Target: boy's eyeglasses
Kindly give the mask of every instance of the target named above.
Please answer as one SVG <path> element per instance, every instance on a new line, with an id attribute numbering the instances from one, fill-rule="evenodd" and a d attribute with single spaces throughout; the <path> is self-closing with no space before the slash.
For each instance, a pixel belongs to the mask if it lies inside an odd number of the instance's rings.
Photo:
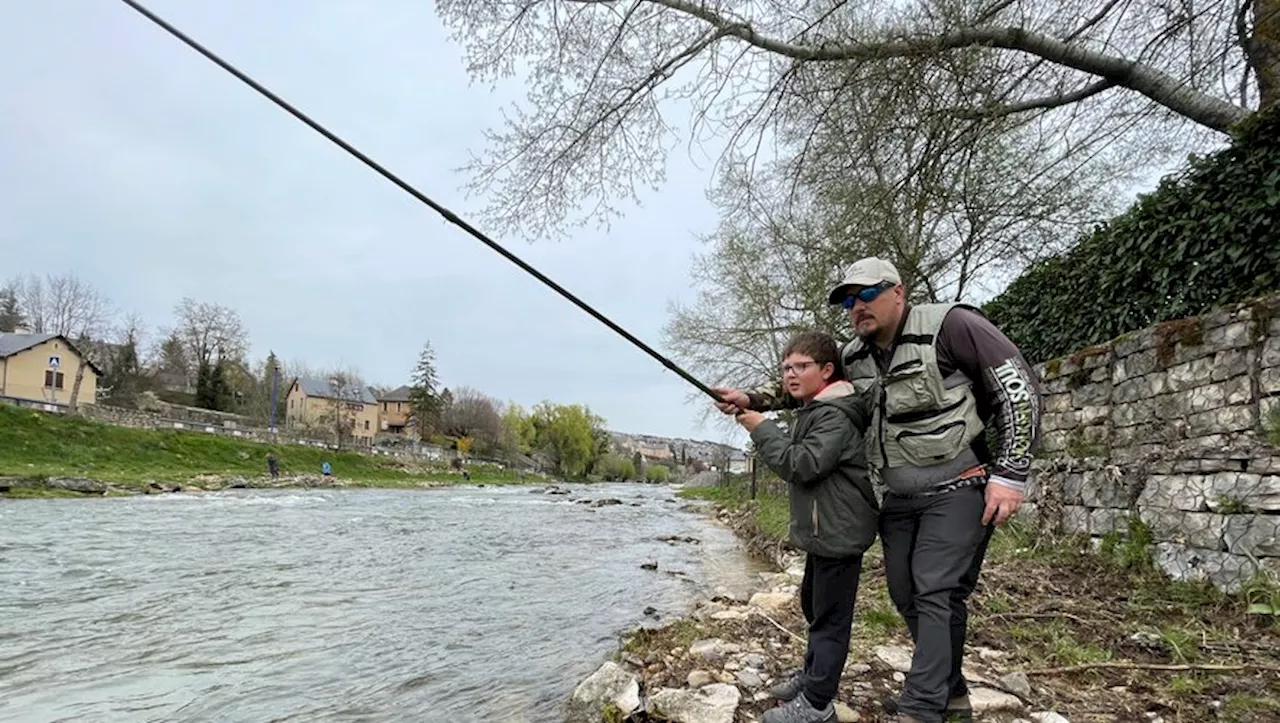
<path id="1" fill-rule="evenodd" d="M 806 370 L 809 366 L 818 364 L 816 361 L 808 361 L 806 362 L 800 362 L 793 364 L 784 364 L 780 367 L 782 375 L 785 376 L 791 373 L 799 374 Z"/>
<path id="2" fill-rule="evenodd" d="M 870 303 L 880 295 L 884 291 L 888 289 L 893 288 L 894 284 L 887 282 L 882 282 L 874 286 L 863 288 L 855 294 L 851 293 L 843 300 L 842 304 L 843 308 L 847 310 L 851 309 L 859 299 L 865 303 Z"/>

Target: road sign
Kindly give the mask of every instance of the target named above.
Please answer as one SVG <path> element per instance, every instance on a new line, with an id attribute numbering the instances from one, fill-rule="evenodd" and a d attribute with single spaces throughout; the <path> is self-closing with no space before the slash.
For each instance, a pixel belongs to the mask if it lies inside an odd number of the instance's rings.
<path id="1" fill-rule="evenodd" d="M 51 356 L 48 363 L 50 367 L 55 369 L 60 367 L 60 356 Z"/>

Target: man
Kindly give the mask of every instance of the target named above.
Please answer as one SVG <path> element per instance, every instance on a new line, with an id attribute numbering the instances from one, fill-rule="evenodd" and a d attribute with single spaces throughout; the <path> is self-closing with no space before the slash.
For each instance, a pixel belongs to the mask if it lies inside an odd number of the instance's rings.
<path id="1" fill-rule="evenodd" d="M 1020 508 L 1039 441 L 1042 405 L 1037 378 L 1015 345 L 975 307 L 956 303 L 910 305 L 895 266 L 873 256 L 855 262 L 829 296 L 830 303 L 844 305 L 857 335 L 840 352 L 845 374 L 871 407 L 871 423 L 866 435 L 868 463 L 886 492 L 879 523 L 890 594 L 915 640 L 915 653 L 897 706 L 900 723 L 935 723 L 972 720 L 967 684 L 961 672 L 967 626 L 967 600 L 976 585 L 990 534 Z M 774 386 L 748 392 L 720 388 L 722 411 L 785 409 L 796 405 Z M 994 425 L 996 449 L 988 449 L 986 431 Z"/>

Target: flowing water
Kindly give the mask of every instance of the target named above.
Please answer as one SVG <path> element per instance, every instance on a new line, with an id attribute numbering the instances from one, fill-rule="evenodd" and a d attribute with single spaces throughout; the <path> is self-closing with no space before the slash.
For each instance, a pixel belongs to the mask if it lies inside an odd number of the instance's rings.
<path id="1" fill-rule="evenodd" d="M 743 592 L 759 572 L 728 531 L 683 508 L 670 488 L 639 485 L 568 486 L 571 496 L 548 495 L 528 487 L 476 487 L 413 491 L 370 490 L 250 491 L 85 500 L 0 500 L 0 721 L 557 721 L 566 696 L 615 648 L 620 630 L 685 614 L 698 594 L 721 585 Z M 610 498 L 624 504 L 593 507 L 580 502 Z M 668 536 L 693 537 L 700 543 L 660 540 Z"/>

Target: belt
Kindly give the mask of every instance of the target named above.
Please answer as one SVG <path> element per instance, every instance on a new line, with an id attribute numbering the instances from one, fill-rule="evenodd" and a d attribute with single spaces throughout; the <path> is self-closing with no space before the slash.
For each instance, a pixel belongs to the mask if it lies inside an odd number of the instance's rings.
<path id="1" fill-rule="evenodd" d="M 966 471 L 959 476 L 934 487 L 908 494 L 892 492 L 892 496 L 907 498 L 925 498 L 934 496 L 972 487 L 983 486 L 987 483 L 989 476 L 987 469 L 981 465 Z"/>

